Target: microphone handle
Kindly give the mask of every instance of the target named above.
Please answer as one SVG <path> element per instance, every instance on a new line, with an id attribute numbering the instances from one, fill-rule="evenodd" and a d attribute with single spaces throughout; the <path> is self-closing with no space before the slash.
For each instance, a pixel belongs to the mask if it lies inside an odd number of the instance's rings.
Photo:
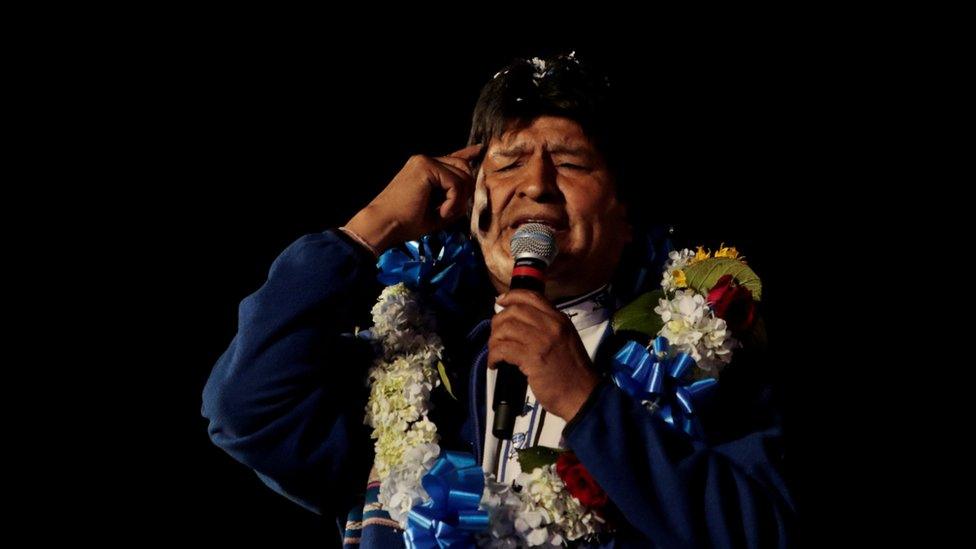
<path id="1" fill-rule="evenodd" d="M 493 397 L 493 404 L 494 418 L 492 431 L 494 436 L 503 440 L 511 440 L 516 419 L 521 413 L 525 401 L 527 389 L 527 379 L 515 365 L 505 362 L 500 362 L 497 366 L 497 374 Z M 541 274 L 546 264 L 533 258 L 524 258 L 516 261 L 513 273 L 517 273 L 521 270 L 538 271 L 538 275 L 525 275 L 513 274 L 510 289 L 526 289 L 544 294 L 545 281 Z"/>

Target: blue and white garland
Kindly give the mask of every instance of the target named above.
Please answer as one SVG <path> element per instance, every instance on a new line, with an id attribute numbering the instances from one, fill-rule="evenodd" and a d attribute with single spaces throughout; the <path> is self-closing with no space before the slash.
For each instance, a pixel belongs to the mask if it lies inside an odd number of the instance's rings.
<path id="1" fill-rule="evenodd" d="M 386 286 L 372 310 L 373 328 L 359 334 L 373 342 L 378 354 L 369 372 L 370 392 L 365 419 L 376 441 L 374 469 L 380 481 L 379 503 L 404 531 L 404 539 L 409 547 L 457 546 L 464 547 L 558 547 L 606 530 L 604 521 L 570 494 L 551 464 L 521 474 L 512 485 L 500 484 L 479 468 L 471 455 L 440 451 L 437 428 L 429 418 L 431 392 L 441 384 L 438 368 L 445 349 L 429 304 L 454 313 L 460 309 L 453 297 L 463 278 L 475 268 L 472 243 L 461 235 L 443 233 L 406 244 L 406 250 L 390 250 L 380 258 L 380 279 Z M 614 357 L 613 379 L 619 387 L 641 401 L 668 424 L 694 438 L 702 434 L 696 415 L 697 405 L 715 386 L 717 375 L 740 343 L 730 335 L 723 319 L 717 318 L 703 295 L 687 287 L 683 269 L 703 259 L 702 252 L 683 250 L 671 252 L 661 284 L 664 292 L 654 309 L 664 324 L 646 347 L 630 340 Z"/>

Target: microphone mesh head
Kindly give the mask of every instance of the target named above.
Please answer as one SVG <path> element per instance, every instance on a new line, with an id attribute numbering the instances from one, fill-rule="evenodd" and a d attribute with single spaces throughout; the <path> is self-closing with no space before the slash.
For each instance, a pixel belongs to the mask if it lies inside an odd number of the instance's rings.
<path id="1" fill-rule="evenodd" d="M 510 241 L 512 256 L 514 260 L 529 257 L 541 260 L 548 266 L 552 263 L 558 252 L 552 228 L 542 223 L 525 223 L 518 228 Z"/>

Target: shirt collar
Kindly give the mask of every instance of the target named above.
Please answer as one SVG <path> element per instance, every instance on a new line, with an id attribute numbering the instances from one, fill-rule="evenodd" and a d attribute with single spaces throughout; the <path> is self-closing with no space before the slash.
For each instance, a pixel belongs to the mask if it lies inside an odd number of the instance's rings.
<path id="1" fill-rule="evenodd" d="M 568 316 L 578 331 L 594 326 L 609 319 L 615 309 L 616 303 L 612 295 L 612 285 L 608 283 L 592 291 L 582 295 L 563 299 L 553 305 L 559 310 Z M 493 306 L 496 314 L 505 308 L 497 303 Z"/>

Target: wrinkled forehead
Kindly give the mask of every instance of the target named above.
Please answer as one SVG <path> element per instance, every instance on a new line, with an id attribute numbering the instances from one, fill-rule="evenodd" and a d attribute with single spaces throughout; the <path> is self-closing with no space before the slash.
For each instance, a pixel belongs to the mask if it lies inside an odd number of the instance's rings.
<path id="1" fill-rule="evenodd" d="M 495 159 L 506 159 L 532 153 L 540 149 L 553 154 L 566 154 L 589 155 L 598 153 L 594 143 L 585 133 L 579 124 L 569 119 L 557 117 L 540 117 L 529 123 L 515 121 L 511 122 L 501 136 L 491 139 L 486 150 L 486 158 Z"/>

